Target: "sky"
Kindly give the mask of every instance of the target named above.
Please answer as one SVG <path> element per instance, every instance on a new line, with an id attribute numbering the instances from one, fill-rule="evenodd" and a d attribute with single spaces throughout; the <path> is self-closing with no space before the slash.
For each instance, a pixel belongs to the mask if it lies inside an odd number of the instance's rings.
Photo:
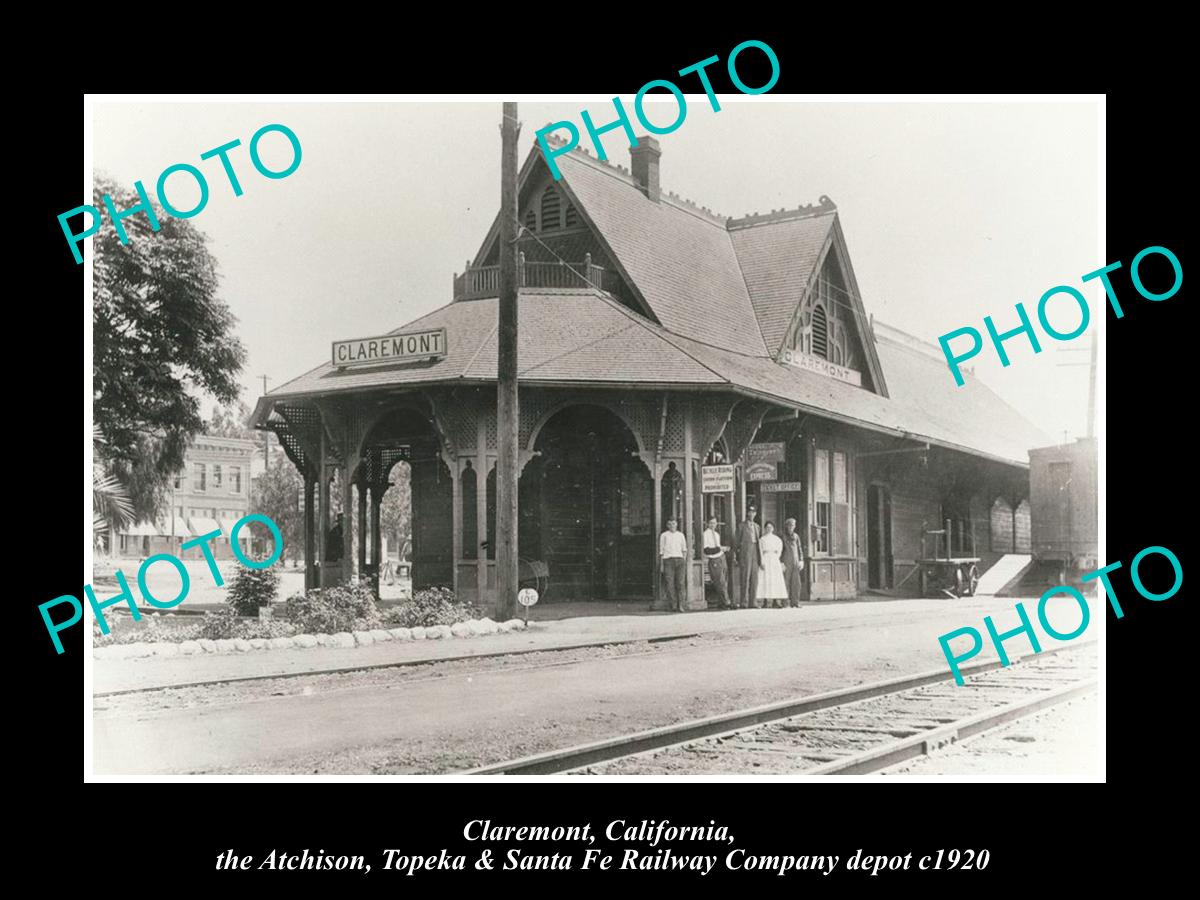
<path id="1" fill-rule="evenodd" d="M 499 207 L 500 102 L 379 102 L 168 102 L 116 99 L 93 102 L 93 168 L 128 185 L 140 179 L 151 193 L 161 171 L 175 163 L 187 162 L 203 170 L 211 187 L 208 205 L 189 221 L 208 236 L 222 277 L 221 295 L 239 321 L 238 334 L 248 352 L 242 399 L 252 406 L 262 392 L 262 374 L 272 389 L 329 359 L 330 341 L 385 333 L 451 301 L 452 277 L 476 253 Z M 1016 326 L 1018 300 L 1036 322 L 1036 302 L 1051 286 L 1073 285 L 1090 300 L 1093 323 L 1103 318 L 1103 288 L 1080 277 L 1111 261 L 1101 258 L 1100 221 L 1101 139 L 1098 107 L 1091 101 L 1021 102 L 814 102 L 779 96 L 722 96 L 716 113 L 703 95 L 688 96 L 688 116 L 674 133 L 662 136 L 661 187 L 731 217 L 817 202 L 823 194 L 835 201 L 866 312 L 936 345 L 938 336 L 968 324 L 983 332 L 983 316 L 991 315 L 1001 331 Z M 1088 347 L 1095 324 L 1080 339 L 1059 343 L 1040 335 L 1044 351 L 1035 355 L 1024 336 L 1005 343 L 1012 363 L 1004 369 L 989 346 L 971 362 L 976 376 L 1055 440 L 1086 434 Z M 294 174 L 274 181 L 258 175 L 247 156 L 250 136 L 269 123 L 283 123 L 298 135 L 304 156 Z M 584 108 L 598 125 L 613 120 L 611 98 L 520 101 L 522 163 L 540 126 L 567 119 L 579 126 Z M 199 154 L 235 139 L 243 143 L 230 154 L 245 193 L 235 198 L 217 160 L 201 161 Z M 265 165 L 282 170 L 291 158 L 286 138 L 272 133 L 260 144 Z M 186 174 L 167 181 L 171 204 L 190 209 L 199 194 Z M 1067 332 L 1078 323 L 1078 311 L 1061 298 L 1050 310 L 1050 323 Z M 610 161 L 629 167 L 628 152 L 619 129 L 604 136 Z M 677 113 L 674 104 L 646 104 L 649 120 L 668 124 Z"/>

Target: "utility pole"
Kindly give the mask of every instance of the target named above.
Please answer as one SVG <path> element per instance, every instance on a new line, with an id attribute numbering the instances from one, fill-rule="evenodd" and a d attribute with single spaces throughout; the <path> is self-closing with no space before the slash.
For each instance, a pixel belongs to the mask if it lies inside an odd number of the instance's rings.
<path id="1" fill-rule="evenodd" d="M 498 367 L 497 422 L 498 434 L 496 540 L 497 580 L 495 619 L 505 621 L 514 617 L 518 587 L 518 466 L 517 453 L 519 416 L 518 395 L 518 304 L 516 276 L 517 166 L 517 145 L 520 129 L 516 103 L 504 102 L 502 109 L 501 207 L 499 236 Z"/>
<path id="2" fill-rule="evenodd" d="M 269 469 L 269 436 L 270 432 L 264 429 L 263 436 L 264 467 Z M 263 394 L 267 394 L 267 386 L 268 376 L 264 374 L 259 376 L 262 380 L 263 386 Z M 247 473 L 247 478 L 249 477 L 249 473 Z"/>
<path id="3" fill-rule="evenodd" d="M 1057 366 L 1064 367 L 1089 366 L 1088 404 L 1087 419 L 1087 438 L 1094 438 L 1095 397 L 1098 342 L 1098 336 L 1094 330 L 1090 337 L 1090 347 L 1059 348 L 1058 352 L 1062 353 L 1079 352 L 1090 352 L 1090 363 L 1058 363 Z M 1064 430 L 1063 444 L 1068 442 L 1067 432 Z"/>

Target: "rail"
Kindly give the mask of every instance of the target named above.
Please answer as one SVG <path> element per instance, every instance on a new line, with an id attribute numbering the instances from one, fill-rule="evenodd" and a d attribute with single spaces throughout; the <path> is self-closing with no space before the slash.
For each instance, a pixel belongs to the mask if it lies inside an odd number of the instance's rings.
<path id="1" fill-rule="evenodd" d="M 548 288 L 584 288 L 591 286 L 613 294 L 619 289 L 620 278 L 614 271 L 592 264 L 590 252 L 582 262 L 544 261 L 527 260 L 523 252 L 518 255 L 517 282 L 519 287 Z M 464 272 L 453 275 L 453 300 L 467 300 L 498 296 L 500 285 L 499 265 L 473 266 L 468 265 Z"/>
<path id="2" fill-rule="evenodd" d="M 531 775 L 560 773 L 624 760 L 652 751 L 665 751 L 711 739 L 723 740 L 736 733 L 748 731 L 821 710 L 838 710 L 864 700 L 894 696 L 911 690 L 950 681 L 952 677 L 944 668 L 915 675 L 779 702 L 511 760 L 458 773 L 464 775 Z M 872 771 L 928 751 L 930 746 L 967 736 L 1045 707 L 1047 698 L 1059 703 L 1096 688 L 1094 679 L 1075 682 L 1052 692 L 1038 692 L 1031 700 L 968 718 L 952 725 L 905 736 L 899 751 L 891 744 L 839 760 L 829 760 L 816 768 L 800 769 L 801 774 L 824 774 Z M 1066 651 L 1076 651 L 1095 646 L 1095 640 L 1023 656 L 1008 666 L 1044 660 Z M 963 675 L 976 677 L 1003 668 L 999 661 L 984 662 L 963 670 Z"/>

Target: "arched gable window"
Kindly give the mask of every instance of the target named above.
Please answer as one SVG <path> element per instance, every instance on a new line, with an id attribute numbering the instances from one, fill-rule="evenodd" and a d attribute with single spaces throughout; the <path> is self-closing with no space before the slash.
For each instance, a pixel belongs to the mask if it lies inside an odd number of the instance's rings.
<path id="1" fill-rule="evenodd" d="M 531 205 L 527 210 L 524 221 L 525 227 L 531 231 L 536 230 L 536 211 Z"/>
<path id="2" fill-rule="evenodd" d="M 828 359 L 829 354 L 828 335 L 828 319 L 823 305 L 818 303 L 814 306 L 811 317 L 811 354 L 817 356 Z"/>
<path id="3" fill-rule="evenodd" d="M 542 231 L 556 230 L 561 227 L 560 217 L 561 209 L 561 198 L 555 187 L 551 186 L 546 188 L 541 200 L 541 215 Z"/>
<path id="4" fill-rule="evenodd" d="M 574 205 L 568 202 L 566 208 L 564 219 L 565 227 L 569 228 L 578 225 L 578 215 Z"/>

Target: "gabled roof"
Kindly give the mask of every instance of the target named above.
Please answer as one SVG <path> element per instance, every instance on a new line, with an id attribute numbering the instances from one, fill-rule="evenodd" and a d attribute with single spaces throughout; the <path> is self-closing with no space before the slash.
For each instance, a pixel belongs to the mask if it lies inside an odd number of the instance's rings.
<path id="1" fill-rule="evenodd" d="M 1013 463 L 1027 464 L 1027 449 L 1053 442 L 974 378 L 957 388 L 940 356 L 915 339 L 868 326 L 834 206 L 823 196 L 819 205 L 730 221 L 665 192 L 657 203 L 647 198 L 627 171 L 575 150 L 557 157 L 564 190 L 630 286 L 643 313 L 634 312 L 598 290 L 522 288 L 519 295 L 519 375 L 524 384 L 727 389 L 833 419 Z M 328 362 L 273 390 L 259 401 L 253 420 L 262 427 L 275 400 L 387 387 L 494 382 L 496 378 L 498 300 L 457 300 L 393 332 L 445 326 L 448 334 L 447 356 L 437 361 L 338 369 Z M 819 266 L 828 253 L 838 253 L 875 392 L 775 361 L 774 357 Z M 523 191 L 544 161 L 536 144 L 522 167 L 519 179 Z M 498 237 L 498 216 L 474 261 L 481 265 Z"/>
<path id="2" fill-rule="evenodd" d="M 557 157 L 566 191 L 576 200 L 578 209 L 611 250 L 614 259 L 660 322 L 667 330 L 702 341 L 715 342 L 736 352 L 752 355 L 768 354 L 724 219 L 681 204 L 665 193 L 656 203 L 645 196 L 629 174 L 574 152 Z"/>
<path id="3" fill-rule="evenodd" d="M 523 289 L 519 296 L 519 375 L 523 384 L 652 387 L 723 388 L 834 419 L 1009 462 L 1027 463 L 1026 449 L 1051 441 L 972 376 L 963 387 L 956 387 L 943 362 L 931 354 L 883 336 L 878 342 L 891 387 L 890 399 L 812 372 L 777 363 L 763 356 L 739 354 L 669 332 L 595 290 Z M 448 356 L 435 362 L 374 365 L 340 371 L 329 362 L 267 393 L 257 407 L 254 420 L 264 423 L 274 400 L 396 386 L 496 382 L 498 305 L 497 299 L 454 302 L 396 331 L 447 327 Z"/>
<path id="4" fill-rule="evenodd" d="M 597 291 L 586 289 L 522 289 L 519 295 L 519 376 L 523 383 L 697 384 L 720 384 L 724 381 L 663 338 L 659 328 Z M 391 386 L 497 380 L 498 300 L 492 299 L 453 302 L 393 332 L 446 327 L 448 353 L 441 360 L 338 368 L 327 362 L 267 393 L 265 400 Z"/>
<path id="5" fill-rule="evenodd" d="M 683 338 L 667 336 L 673 344 L 713 370 L 721 373 L 731 384 L 763 397 L 810 413 L 1004 461 L 1028 464 L 1027 449 L 1046 442 L 1048 437 L 977 379 L 969 376 L 962 387 L 956 386 L 942 358 L 885 337 L 878 338 L 880 361 L 888 376 L 890 392 L 888 398 L 816 373 L 756 357 L 746 357 Z"/>
<path id="6" fill-rule="evenodd" d="M 852 307 L 857 338 L 864 351 L 864 364 L 875 392 L 887 397 L 889 392 L 862 301 L 834 204 L 823 195 L 818 205 L 729 221 L 730 235 L 746 281 L 769 355 L 774 357 L 779 353 L 806 296 L 815 286 L 818 274 L 830 253 L 834 256 L 849 289 L 845 302 Z"/>
<path id="7" fill-rule="evenodd" d="M 830 205 L 816 214 L 732 228 L 730 235 L 769 354 L 778 352 L 798 305 L 829 239 L 837 211 Z"/>

